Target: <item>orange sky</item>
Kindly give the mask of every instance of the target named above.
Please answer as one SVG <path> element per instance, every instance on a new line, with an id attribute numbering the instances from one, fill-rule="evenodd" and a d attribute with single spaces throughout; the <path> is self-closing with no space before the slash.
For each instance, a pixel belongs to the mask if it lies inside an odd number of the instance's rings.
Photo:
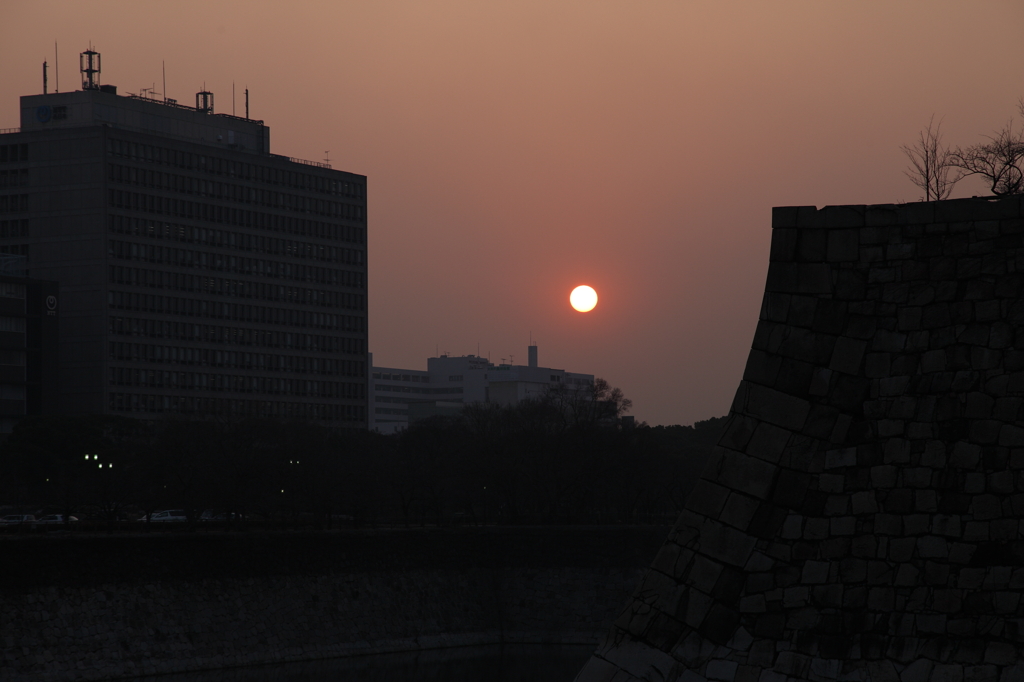
<path id="1" fill-rule="evenodd" d="M 237 113 L 243 114 L 242 90 L 250 88 L 251 115 L 269 123 L 274 153 L 321 161 L 328 149 L 333 167 L 369 176 L 370 347 L 378 364 L 425 369 L 427 355 L 477 353 L 524 362 L 530 333 L 539 346 L 540 364 L 603 376 L 634 400 L 634 415 L 652 424 L 688 423 L 727 413 L 753 337 L 767 267 L 771 206 L 913 201 L 919 196 L 906 177 L 899 145 L 912 141 L 934 112 L 951 143 L 972 144 L 1010 119 L 1024 90 L 1024 2 L 836 2 L 538 1 L 189 1 L 164 2 L 3 0 L 0 10 L 0 128 L 18 126 L 17 95 L 41 93 L 41 61 L 53 61 L 53 40 L 59 42 L 61 90 L 78 89 L 77 57 L 91 42 L 104 58 L 102 80 L 130 93 L 161 83 L 161 61 L 167 61 L 167 95 L 187 104 L 204 84 L 216 94 L 217 111 L 231 113 L 231 85 L 237 84 Z M 567 295 L 580 282 L 596 287 L 601 301 L 591 314 L 572 312 Z M 954 196 L 984 193 L 978 183 L 963 182 Z"/>

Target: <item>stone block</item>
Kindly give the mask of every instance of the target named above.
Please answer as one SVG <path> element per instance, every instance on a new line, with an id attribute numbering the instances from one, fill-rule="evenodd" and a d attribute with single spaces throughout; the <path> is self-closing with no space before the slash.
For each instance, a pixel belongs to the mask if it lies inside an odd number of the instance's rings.
<path id="1" fill-rule="evenodd" d="M 827 581 L 830 567 L 830 563 L 819 561 L 806 561 L 803 567 L 801 575 L 801 582 L 805 584 L 822 584 Z"/>
<path id="2" fill-rule="evenodd" d="M 1018 662 L 1018 652 L 1017 647 L 1011 644 L 1002 642 L 989 642 L 986 648 L 984 658 L 984 663 L 1002 666 L 1011 665 Z"/>
<path id="3" fill-rule="evenodd" d="M 931 682 L 964 682 L 964 670 L 962 665 L 958 664 L 945 664 L 939 663 L 933 667 L 930 678 Z"/>
<path id="4" fill-rule="evenodd" d="M 765 598 L 763 594 L 756 594 L 747 596 L 741 598 L 739 604 L 739 611 L 744 614 L 757 613 L 763 613 L 767 610 Z"/>
<path id="5" fill-rule="evenodd" d="M 890 465 L 880 465 L 871 467 L 870 472 L 871 483 L 874 489 L 890 489 L 895 487 L 897 482 L 898 471 L 897 467 Z"/>
<path id="6" fill-rule="evenodd" d="M 733 491 L 729 496 L 721 513 L 718 517 L 721 521 L 742 530 L 746 531 L 761 503 L 759 500 L 750 497 Z"/>
<path id="7" fill-rule="evenodd" d="M 793 432 L 777 426 L 763 422 L 759 422 L 752 435 L 746 447 L 746 454 L 773 463 L 777 463 Z"/>
<path id="8" fill-rule="evenodd" d="M 900 676 L 900 682 L 930 682 L 931 674 L 934 664 L 932 661 L 925 659 L 917 659 L 908 665 L 902 672 Z"/>
<path id="9" fill-rule="evenodd" d="M 748 413 L 757 415 L 761 420 L 789 430 L 798 431 L 802 428 L 810 409 L 810 405 L 807 401 L 769 388 L 752 384 L 748 386 L 746 409 Z"/>
<path id="10" fill-rule="evenodd" d="M 756 538 L 718 522 L 709 520 L 702 523 L 700 541 L 701 551 L 713 558 L 733 566 L 742 567 L 748 559 L 756 543 Z"/>
<path id="11" fill-rule="evenodd" d="M 807 210 L 816 211 L 816 207 L 803 207 L 789 206 L 787 207 L 773 207 L 772 214 L 773 242 L 777 233 L 781 232 L 780 228 L 796 228 L 798 225 L 798 216 L 801 210 Z"/>
<path id="12" fill-rule="evenodd" d="M 717 462 L 709 462 L 705 471 L 705 477 L 716 481 L 729 489 L 743 492 L 758 499 L 766 499 L 772 487 L 778 467 L 763 460 L 719 447 L 715 453 L 721 455 Z"/>
<path id="13" fill-rule="evenodd" d="M 926 536 L 918 539 L 917 544 L 918 554 L 923 558 L 947 558 L 949 554 L 949 549 L 948 542 L 943 538 L 936 536 Z"/>
<path id="14" fill-rule="evenodd" d="M 974 469 L 977 465 L 980 459 L 981 453 L 981 446 L 964 441 L 958 441 L 953 447 L 952 453 L 949 458 L 949 464 L 951 467 L 964 469 Z"/>
<path id="15" fill-rule="evenodd" d="M 855 534 L 856 530 L 856 518 L 851 515 L 846 517 L 835 517 L 830 520 L 830 532 L 832 536 L 851 536 Z"/>
<path id="16" fill-rule="evenodd" d="M 859 373 L 862 359 L 867 348 L 867 341 L 855 339 L 840 335 L 836 340 L 829 363 L 829 369 L 855 375 Z"/>
<path id="17" fill-rule="evenodd" d="M 722 645 L 726 644 L 733 637 L 740 622 L 740 616 L 737 611 L 719 603 L 712 606 L 707 616 L 697 631 L 711 642 Z"/>
<path id="18" fill-rule="evenodd" d="M 826 256 L 827 232 L 820 230 L 810 230 L 804 229 L 798 231 L 797 254 L 797 262 L 819 263 L 826 260 Z"/>
<path id="19" fill-rule="evenodd" d="M 769 386 L 773 386 L 777 380 L 782 363 L 782 357 L 756 349 L 752 349 L 748 357 L 743 377 L 744 381 Z"/>
<path id="20" fill-rule="evenodd" d="M 1002 511 L 1001 500 L 995 495 L 989 494 L 975 495 L 971 505 L 971 513 L 975 520 L 982 521 L 998 518 L 1002 515 Z"/>
<path id="21" fill-rule="evenodd" d="M 708 662 L 705 674 L 706 678 L 710 680 L 718 680 L 727 682 L 731 682 L 735 679 L 738 667 L 738 663 L 726 660 L 717 659 Z"/>
<path id="22" fill-rule="evenodd" d="M 686 508 L 709 518 L 717 518 L 723 508 L 730 493 L 729 488 L 717 484 L 705 479 L 699 479 L 687 498 L 686 503 Z"/>
<path id="23" fill-rule="evenodd" d="M 942 536 L 959 538 L 962 534 L 961 516 L 957 515 L 937 514 L 932 517 L 931 529 L 931 533 L 938 536 Z"/>

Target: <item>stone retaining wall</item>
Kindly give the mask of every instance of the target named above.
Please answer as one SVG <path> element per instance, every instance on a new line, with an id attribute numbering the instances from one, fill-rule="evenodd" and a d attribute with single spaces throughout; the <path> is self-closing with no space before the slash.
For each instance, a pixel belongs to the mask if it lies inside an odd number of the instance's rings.
<path id="1" fill-rule="evenodd" d="M 770 263 L 760 319 L 725 432 L 672 533 L 604 642 L 578 678 L 579 682 L 627 682 L 631 680 L 781 682 L 789 680 L 978 681 L 1024 681 L 1024 410 L 1024 215 L 1021 196 L 897 205 L 776 208 L 774 212 Z"/>

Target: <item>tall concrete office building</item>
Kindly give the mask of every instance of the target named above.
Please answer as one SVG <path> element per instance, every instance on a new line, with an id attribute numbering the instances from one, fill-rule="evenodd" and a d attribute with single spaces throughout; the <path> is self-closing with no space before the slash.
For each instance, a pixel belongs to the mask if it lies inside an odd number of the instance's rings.
<path id="1" fill-rule="evenodd" d="M 269 128 L 261 121 L 239 116 L 214 113 L 212 93 L 198 92 L 195 107 L 148 95 L 118 96 L 115 87 L 99 84 L 97 53 L 82 53 L 82 90 L 21 97 L 21 128 L 0 132 L 0 252 L 27 256 L 29 276 L 59 282 L 62 299 L 59 329 L 60 413 L 101 413 L 134 416 L 177 414 L 299 418 L 352 426 L 367 426 L 367 336 L 366 177 L 312 162 L 271 154 Z"/>

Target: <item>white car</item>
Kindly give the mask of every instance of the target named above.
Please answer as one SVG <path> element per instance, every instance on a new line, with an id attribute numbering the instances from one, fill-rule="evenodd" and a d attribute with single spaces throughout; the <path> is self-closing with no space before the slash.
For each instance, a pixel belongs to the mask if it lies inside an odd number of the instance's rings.
<path id="1" fill-rule="evenodd" d="M 187 522 L 187 516 L 185 510 L 165 510 L 161 511 L 155 512 L 150 516 L 149 520 L 154 523 L 177 522 Z M 146 519 L 144 516 L 142 520 Z"/>
<path id="2" fill-rule="evenodd" d="M 0 526 L 5 527 L 22 526 L 35 527 L 37 523 L 36 517 L 33 515 L 6 515 L 0 519 Z"/>
<path id="3" fill-rule="evenodd" d="M 42 525 L 61 525 L 65 524 L 65 516 L 60 514 L 56 514 L 52 515 L 43 516 L 38 519 L 38 523 Z M 72 523 L 76 522 L 80 519 L 74 516 L 67 516 L 67 522 Z"/>

